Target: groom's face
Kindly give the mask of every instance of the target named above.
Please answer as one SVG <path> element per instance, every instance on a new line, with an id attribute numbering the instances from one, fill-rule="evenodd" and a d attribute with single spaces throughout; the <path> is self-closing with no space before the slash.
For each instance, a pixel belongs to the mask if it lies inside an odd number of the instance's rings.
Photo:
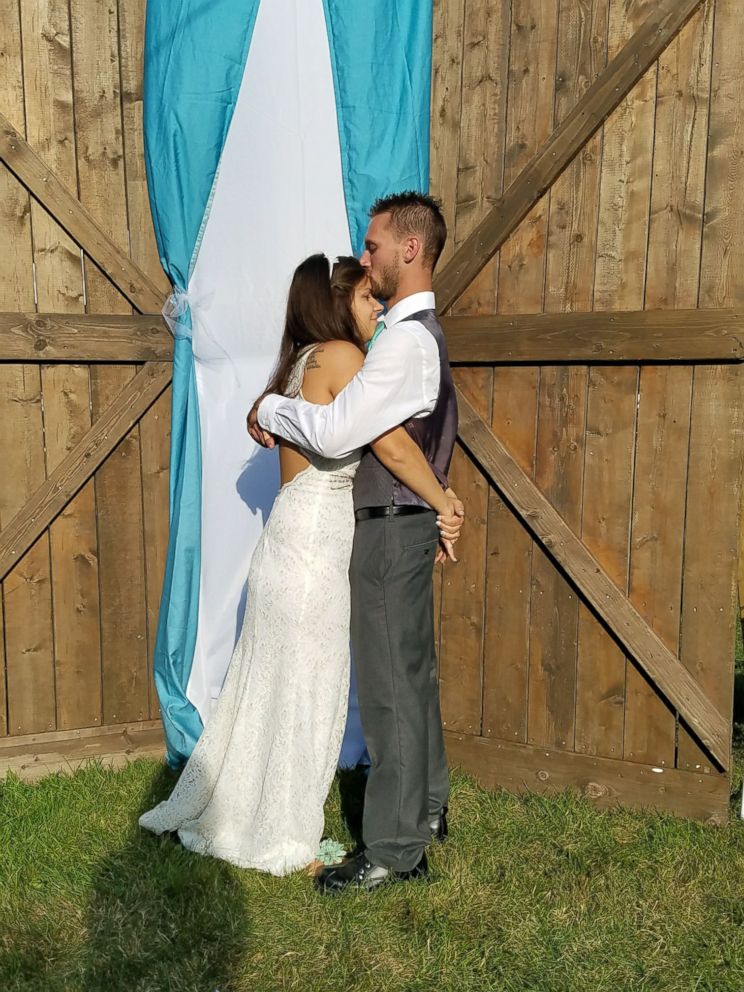
<path id="1" fill-rule="evenodd" d="M 360 263 L 368 273 L 374 296 L 385 301 L 392 299 L 397 293 L 400 279 L 401 257 L 402 247 L 390 225 L 390 214 L 383 213 L 372 217 L 365 238 L 365 249 L 360 259 Z"/>

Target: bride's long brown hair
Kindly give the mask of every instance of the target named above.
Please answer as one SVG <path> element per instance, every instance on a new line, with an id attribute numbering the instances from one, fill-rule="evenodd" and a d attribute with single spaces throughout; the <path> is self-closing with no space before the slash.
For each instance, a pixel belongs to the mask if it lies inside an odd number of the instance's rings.
<path id="1" fill-rule="evenodd" d="M 336 340 L 348 341 L 364 351 L 366 347 L 358 328 L 351 308 L 355 288 L 367 275 L 356 258 L 340 256 L 331 270 L 325 254 L 313 254 L 303 261 L 294 272 L 288 295 L 285 323 L 277 363 L 264 393 L 284 393 L 293 367 L 301 350 L 309 345 Z"/>

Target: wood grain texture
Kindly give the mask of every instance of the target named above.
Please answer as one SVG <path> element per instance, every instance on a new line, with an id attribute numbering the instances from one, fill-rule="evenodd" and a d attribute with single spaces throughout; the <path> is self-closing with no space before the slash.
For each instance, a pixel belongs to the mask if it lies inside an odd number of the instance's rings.
<path id="1" fill-rule="evenodd" d="M 92 761 L 100 761 L 105 767 L 118 768 L 137 758 L 163 756 L 165 749 L 161 721 L 144 721 L 139 723 L 53 733 L 22 736 L 6 740 L 0 748 L 0 777 L 11 771 L 25 781 L 34 781 L 54 773 L 70 773 Z"/>
<path id="2" fill-rule="evenodd" d="M 445 741 L 450 766 L 463 768 L 488 789 L 504 788 L 516 793 L 557 794 L 567 789 L 577 791 L 592 803 L 600 807 L 621 806 L 662 811 L 679 816 L 703 820 L 712 825 L 724 825 L 728 822 L 729 786 L 726 774 L 705 775 L 618 760 L 521 745 L 503 741 L 491 741 L 446 732 Z"/>
<path id="3" fill-rule="evenodd" d="M 103 717 L 106 724 L 142 719 L 149 715 L 149 684 L 139 428 L 137 422 L 98 471 L 96 478 L 96 504 L 98 525 L 103 697 Z M 75 60 L 75 99 L 78 142 L 78 165 L 81 201 L 119 247 L 128 246 L 128 232 L 118 36 L 118 2 L 96 6 L 93 10 L 82 0 L 72 0 L 70 9 Z M 137 374 L 132 366 L 98 366 L 91 369 L 91 396 L 94 419 L 100 416 Z M 130 307 L 112 285 L 86 260 L 87 307 L 94 312 L 130 312 Z"/>
<path id="4" fill-rule="evenodd" d="M 638 369 L 632 366 L 600 366 L 589 369 L 587 405 L 581 538 L 620 590 L 627 594 L 630 528 L 636 420 Z M 582 603 L 579 611 L 575 746 L 576 752 L 618 758 L 623 754 L 624 711 L 626 671 L 624 654 L 591 611 Z"/>
<path id="5" fill-rule="evenodd" d="M 551 559 L 537 546 L 533 553 L 531 589 L 528 742 L 568 750 L 574 749 L 577 640 L 578 630 L 578 598 L 573 588 L 567 584 Z M 547 367 L 541 369 L 538 406 L 535 483 L 574 532 L 579 532 L 581 520 L 587 380 L 587 368 L 582 366 Z"/>
<path id="6" fill-rule="evenodd" d="M 14 174 L 55 219 L 96 262 L 127 299 L 143 313 L 160 313 L 165 298 L 156 286 L 131 261 L 96 222 L 90 213 L 44 164 L 6 117 L 0 113 L 0 157 Z"/>
<path id="7" fill-rule="evenodd" d="M 648 17 L 630 41 L 622 48 L 578 104 L 520 174 L 518 182 L 513 184 L 440 273 L 435 284 L 439 305 L 443 310 L 450 306 L 531 209 L 598 128 L 606 116 L 614 110 L 648 69 L 699 5 L 702 0 L 661 0 L 648 5 Z M 513 18 L 513 22 L 531 30 L 532 20 Z M 549 15 L 552 9 L 544 4 L 541 9 Z"/>
<path id="8" fill-rule="evenodd" d="M 101 697 L 98 576 L 98 556 L 94 485 L 89 481 L 50 526 L 52 599 L 53 605 L 56 727 L 60 728 L 98 725 L 101 721 Z M 77 190 L 69 14 L 67 0 L 50 0 L 22 6 L 26 122 L 28 143 L 67 188 Z M 80 314 L 85 309 L 81 250 L 37 202 L 31 201 L 37 304 L 41 309 Z M 46 470 L 49 475 L 91 424 L 89 371 L 84 365 L 41 366 Z"/>
<path id="9" fill-rule="evenodd" d="M 0 312 L 0 361 L 27 362 L 39 361 L 68 363 L 170 361 L 173 355 L 173 339 L 160 317 L 136 315 L 39 313 Z"/>
<path id="10" fill-rule="evenodd" d="M 742 368 L 703 366 L 695 369 L 693 379 L 691 425 L 681 613 L 682 619 L 680 657 L 702 690 L 721 713 L 732 713 L 733 707 L 736 607 L 736 564 L 744 432 L 744 409 L 741 402 Z M 677 766 L 683 769 L 716 773 L 708 758 L 682 725 L 678 735 Z"/>
<path id="11" fill-rule="evenodd" d="M 11 517 L 10 511 L 4 511 L 8 522 L 0 533 L 0 578 L 4 578 L 78 491 L 120 442 L 122 437 L 162 393 L 170 383 L 171 373 L 169 366 L 149 362 L 122 391 L 117 398 L 93 424 L 44 482 L 23 501 L 16 499 L 13 505 L 23 506 Z M 28 396 L 18 402 L 31 409 L 38 403 L 31 381 Z"/>
<path id="12" fill-rule="evenodd" d="M 441 204 L 448 231 L 448 237 L 439 264 L 443 264 L 454 251 L 455 214 L 457 199 L 458 161 L 460 134 L 460 121 L 465 4 L 464 0 L 433 0 L 432 80 L 430 144 L 430 192 Z M 435 566 L 433 581 L 435 636 L 438 658 L 441 658 L 441 639 L 442 591 L 445 565 Z"/>
<path id="13" fill-rule="evenodd" d="M 737 305 L 744 297 L 744 283 L 740 277 L 744 267 L 744 199 L 741 194 L 744 177 L 744 75 L 741 70 L 741 37 L 742 29 L 741 6 L 734 0 L 716 0 L 712 66 L 711 97 L 705 203 L 705 216 L 701 263 L 700 306 L 705 308 Z M 744 623 L 744 524 L 739 533 L 738 578 L 740 614 Z"/>
<path id="14" fill-rule="evenodd" d="M 489 486 L 471 459 L 457 445 L 450 473 L 450 484 L 466 503 L 469 523 L 457 549 L 459 563 L 456 568 L 445 566 L 442 572 L 440 682 L 442 689 L 442 713 L 445 726 L 471 733 L 481 733 L 484 619 L 486 588 L 485 566 Z M 478 0 L 466 4 L 463 31 L 463 50 L 457 172 L 457 202 L 451 235 L 456 251 L 485 210 L 484 192 L 500 188 L 503 159 L 502 121 L 506 72 L 503 43 L 508 39 L 508 8 L 506 12 L 507 30 L 503 30 L 505 6 Z M 485 417 L 490 416 L 492 373 L 490 369 L 457 370 L 454 377 Z M 493 273 L 476 287 L 457 306 L 478 312 L 488 312 L 494 307 Z"/>
<path id="15" fill-rule="evenodd" d="M 575 741 L 579 599 L 547 556 L 535 548 L 532 571 L 528 740 L 572 751 Z M 550 190 L 545 269 L 545 296 L 543 305 L 547 311 L 584 310 L 590 308 L 593 281 L 586 262 L 594 253 L 599 186 L 599 139 L 595 137 Z M 585 365 L 542 366 L 539 387 L 535 480 L 576 533 L 581 525 L 588 370 Z M 603 0 L 590 3 L 559 4 L 554 117 L 558 127 L 605 67 L 607 44 L 607 3 Z M 559 293 L 554 292 L 556 284 L 563 286 Z"/>
<path id="16" fill-rule="evenodd" d="M 55 729 L 53 629 L 48 535 L 43 534 L 18 568 L 8 575 L 3 585 L 5 670 L 8 733 L 13 734 Z M 0 367 L 0 450 L 3 466 L 3 484 L 0 488 L 0 525 L 4 526 L 23 504 L 30 492 L 45 479 L 41 382 L 39 366 L 18 364 Z M 28 194 L 4 168 L 0 177 L 0 215 L 2 219 L 3 249 L 0 254 L 0 307 L 33 310 L 35 305 L 31 211 Z M 0 65 L 0 91 L 3 95 L 5 111 L 20 130 L 25 128 L 24 85 L 19 4 L 4 0 L 0 6 L 0 21 L 3 25 Z"/>
<path id="17" fill-rule="evenodd" d="M 484 621 L 486 521 L 489 484 L 461 447 L 457 444 L 449 476 L 452 487 L 465 504 L 468 522 L 456 547 L 458 565 L 444 564 L 441 605 L 441 643 L 439 673 L 443 726 L 466 733 L 480 734 L 482 714 L 482 669 Z M 481 416 L 486 415 L 491 403 L 491 370 L 470 370 L 465 373 L 455 372 L 456 383 L 464 390 Z"/>
<path id="18" fill-rule="evenodd" d="M 550 364 L 702 362 L 708 364 L 744 360 L 744 312 L 730 308 L 718 310 L 649 310 L 563 313 L 501 314 L 474 316 L 450 316 L 442 318 L 451 362 L 457 364 L 492 363 L 502 365 L 514 363 Z"/>
<path id="19" fill-rule="evenodd" d="M 649 201 L 653 163 L 653 144 L 657 67 L 652 63 L 641 79 L 626 94 L 604 125 L 599 216 L 594 283 L 594 308 L 598 310 L 639 309 L 643 307 L 649 219 Z M 610 0 L 609 37 L 609 56 L 614 62 L 625 50 L 636 45 L 639 30 L 659 13 L 661 5 L 652 0 Z M 699 5 L 687 4 L 688 16 Z M 676 31 L 667 38 L 667 44 L 676 35 Z M 678 14 L 683 5 L 675 4 Z"/>
<path id="20" fill-rule="evenodd" d="M 545 290 L 545 311 L 553 312 L 590 310 L 592 306 L 602 153 L 602 133 L 600 129 L 588 142 L 551 187 L 550 199 Z M 608 46 L 608 0 L 559 0 L 558 46 L 556 59 L 555 116 L 557 125 L 564 120 L 606 66 Z"/>
<path id="21" fill-rule="evenodd" d="M 631 601 L 672 653 L 677 655 L 679 646 L 680 600 L 690 420 L 691 374 L 688 366 L 670 367 L 641 367 L 638 402 L 631 538 L 629 592 Z M 665 766 L 675 766 L 675 713 L 632 662 L 628 662 L 626 685 L 624 755 L 626 759 Z"/>
<path id="22" fill-rule="evenodd" d="M 433 7 L 432 91 L 431 104 L 430 171 L 430 191 L 441 203 L 449 235 L 439 262 L 440 268 L 454 252 L 454 233 L 457 195 L 459 144 L 460 140 L 460 115 L 462 103 L 462 73 L 465 0 L 434 0 Z M 447 308 L 440 304 L 439 311 L 443 312 Z"/>
<path id="23" fill-rule="evenodd" d="M 530 595 L 532 560 L 532 538 L 495 489 L 489 493 L 489 504 L 483 722 L 483 735 L 521 742 L 527 741 L 528 683 L 530 639 Z M 530 478 L 534 475 L 534 458 L 536 438 L 536 395 L 537 369 L 495 368 L 491 427 Z"/>
<path id="24" fill-rule="evenodd" d="M 646 307 L 685 307 L 697 305 L 698 295 L 701 240 L 703 225 L 712 50 L 713 5 L 707 3 L 695 15 L 660 59 L 655 127 L 654 160 L 646 283 Z M 688 502 L 686 507 L 674 498 L 672 518 L 686 533 L 678 564 L 676 540 L 670 549 L 671 568 L 659 561 L 660 576 L 655 586 L 660 593 L 669 582 L 667 598 L 675 603 L 668 619 L 670 639 L 674 622 L 684 624 L 681 601 L 684 590 L 685 562 L 688 556 L 687 531 L 694 517 L 696 504 Z M 693 452 L 690 424 L 686 441 L 690 452 L 670 453 L 677 472 L 683 464 L 690 468 L 679 480 L 686 488 L 700 464 L 701 452 Z M 666 387 L 676 396 L 683 395 L 692 398 L 693 368 L 679 369 Z M 647 392 L 653 376 L 660 383 L 660 369 L 643 369 L 642 386 Z M 656 711 L 665 725 L 668 718 L 656 701 Z M 684 728 L 677 728 L 676 751 L 685 733 Z M 684 636 L 684 629 L 675 633 L 675 647 Z M 642 730 L 639 740 L 650 739 Z M 709 697 L 718 702 L 720 695 Z"/>
<path id="25" fill-rule="evenodd" d="M 723 769 L 727 768 L 730 731 L 729 723 L 709 702 L 679 660 L 648 625 L 632 604 L 621 592 L 584 545 L 487 426 L 459 389 L 458 402 L 460 412 L 461 438 L 520 518 L 569 577 L 586 602 L 590 605 L 654 683 L 700 737 L 703 745 L 716 759 Z"/>

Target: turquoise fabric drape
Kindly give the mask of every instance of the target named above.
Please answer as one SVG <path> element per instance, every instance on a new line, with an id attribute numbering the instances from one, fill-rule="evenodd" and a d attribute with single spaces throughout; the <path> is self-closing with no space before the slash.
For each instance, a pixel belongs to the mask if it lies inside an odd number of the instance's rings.
<path id="1" fill-rule="evenodd" d="M 144 117 L 145 157 L 152 215 L 161 261 L 179 294 L 186 292 L 209 207 L 210 196 L 240 86 L 259 0 L 148 0 L 145 39 Z M 170 534 L 155 649 L 154 670 L 170 764 L 176 768 L 188 758 L 202 730 L 200 716 L 186 696 L 197 632 L 200 567 L 201 513 L 201 459 L 199 418 L 188 306 L 181 305 L 176 334 L 173 371 L 170 468 Z"/>
<path id="2" fill-rule="evenodd" d="M 405 190 L 427 191 L 429 182 L 429 147 L 432 34 L 432 0 L 324 0 L 334 82 L 345 199 L 352 247 L 357 254 L 362 252 L 370 205 L 378 197 Z M 352 680 L 347 727 L 339 762 L 341 767 L 352 767 L 359 762 L 368 763 L 354 684 Z"/>
<path id="3" fill-rule="evenodd" d="M 428 191 L 429 179 L 429 148 L 432 36 L 432 0 L 324 0 L 334 78 L 344 187 L 352 245 L 356 253 L 361 253 L 370 204 L 379 196 L 406 190 Z"/>

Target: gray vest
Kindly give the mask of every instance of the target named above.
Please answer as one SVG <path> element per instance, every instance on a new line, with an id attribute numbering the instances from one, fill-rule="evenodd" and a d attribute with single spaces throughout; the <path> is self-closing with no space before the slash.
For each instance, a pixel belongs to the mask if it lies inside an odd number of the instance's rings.
<path id="1" fill-rule="evenodd" d="M 429 415 L 409 420 L 402 425 L 422 451 L 439 481 L 445 488 L 457 432 L 458 421 L 456 395 L 449 365 L 446 340 L 434 310 L 427 309 L 405 318 L 420 322 L 434 337 L 438 346 L 440 365 L 440 386 L 436 405 Z M 362 458 L 354 480 L 353 496 L 355 509 L 373 506 L 396 505 L 429 505 L 401 483 L 385 468 L 369 448 Z"/>

